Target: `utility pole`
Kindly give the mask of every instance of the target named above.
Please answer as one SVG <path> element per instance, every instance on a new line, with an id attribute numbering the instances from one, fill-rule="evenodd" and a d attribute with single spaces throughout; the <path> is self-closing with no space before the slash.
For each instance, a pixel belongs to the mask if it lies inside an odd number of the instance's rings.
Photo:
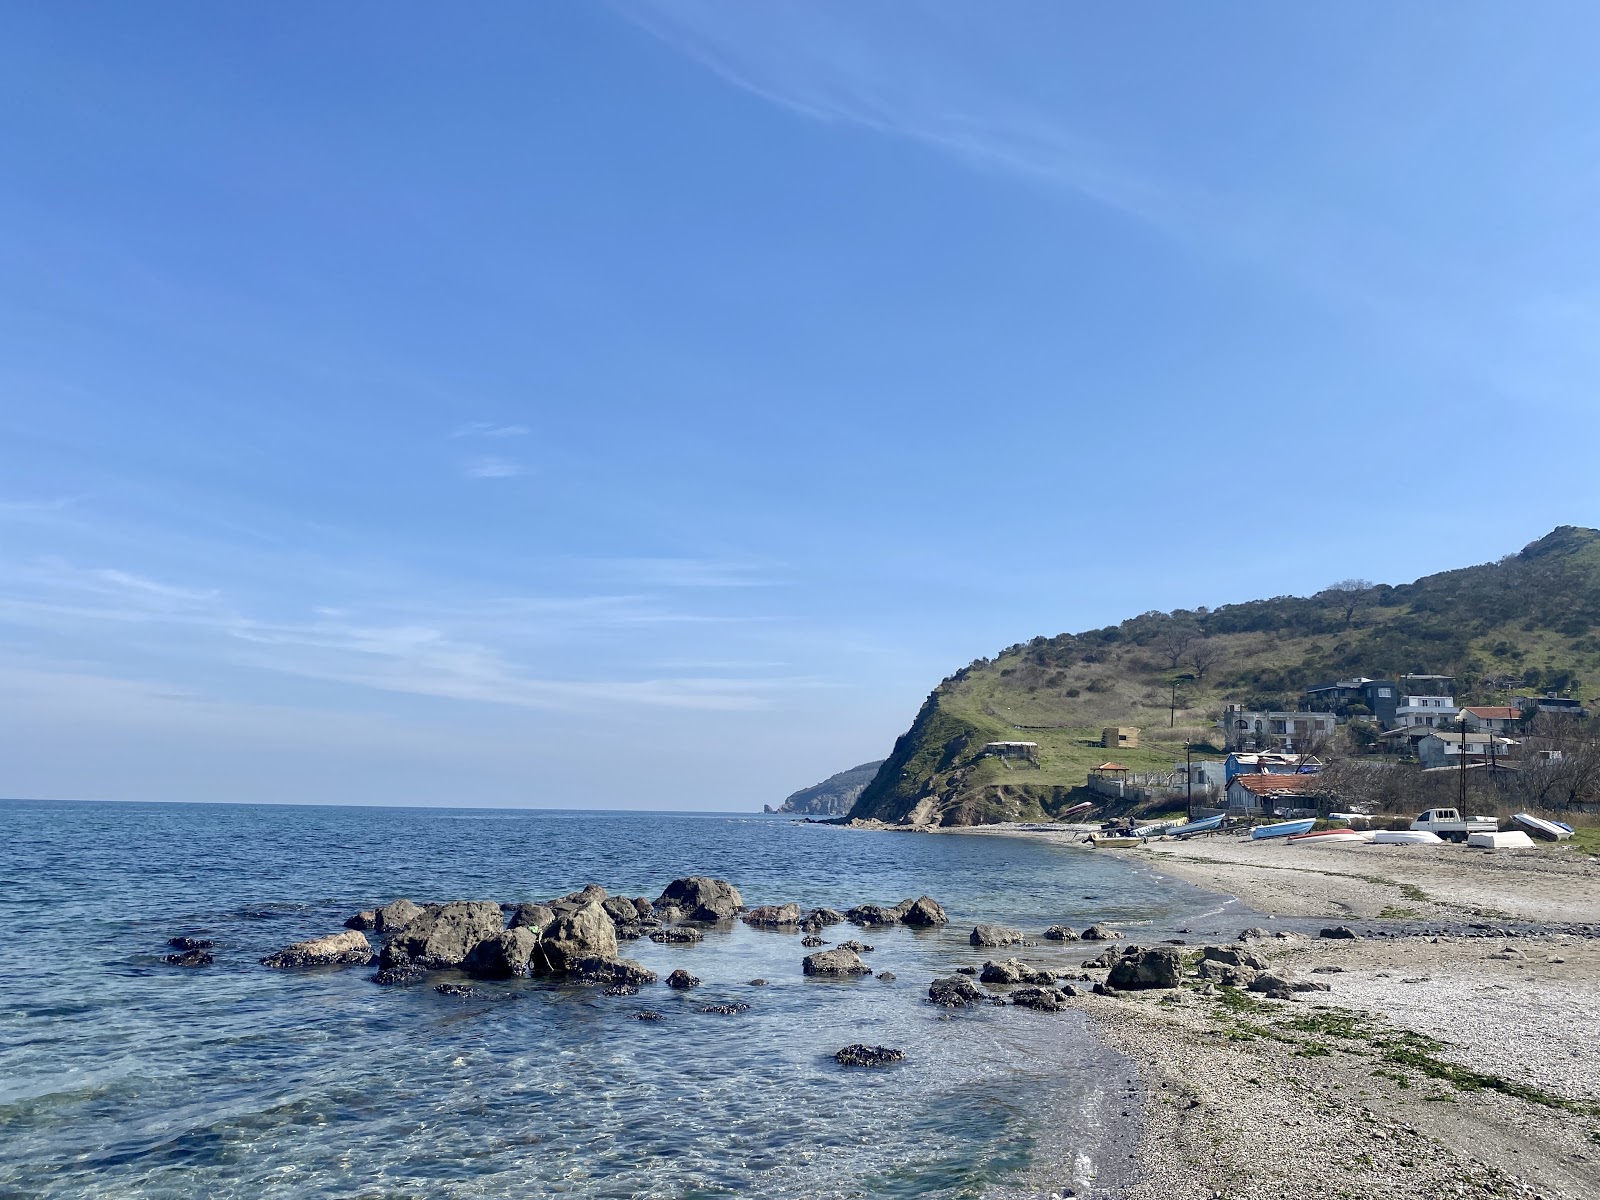
<path id="1" fill-rule="evenodd" d="M 1190 742 L 1187 738 L 1184 743 L 1186 758 L 1187 810 L 1187 818 L 1190 823 L 1194 821 L 1193 801 L 1192 752 L 1192 747 Z"/>
<path id="2" fill-rule="evenodd" d="M 1467 815 L 1467 772 L 1466 749 L 1466 718 L 1464 712 L 1459 719 L 1460 742 L 1458 746 L 1458 752 L 1460 760 L 1459 785 L 1460 798 L 1459 803 L 1459 814 L 1464 821 Z"/>

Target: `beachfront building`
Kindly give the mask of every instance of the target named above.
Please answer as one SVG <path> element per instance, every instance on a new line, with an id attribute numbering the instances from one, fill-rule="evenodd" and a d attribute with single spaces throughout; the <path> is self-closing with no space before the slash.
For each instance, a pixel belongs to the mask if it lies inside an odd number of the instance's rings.
<path id="1" fill-rule="evenodd" d="M 1315 811 L 1318 781 L 1316 775 L 1239 774 L 1230 781 L 1227 788 L 1227 807 L 1230 815 L 1250 817 L 1294 815 L 1304 810 Z"/>

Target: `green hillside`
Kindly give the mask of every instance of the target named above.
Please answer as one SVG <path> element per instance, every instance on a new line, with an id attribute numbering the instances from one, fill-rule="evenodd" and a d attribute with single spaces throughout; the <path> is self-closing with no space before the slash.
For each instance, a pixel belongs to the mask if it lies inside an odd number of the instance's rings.
<path id="1" fill-rule="evenodd" d="M 1600 530 L 1564 526 L 1499 562 L 1450 571 L 1398 586 L 1346 581 L 1312 597 L 1283 597 L 1196 611 L 1149 612 L 1104 629 L 1034 639 L 973 663 L 939 683 L 852 810 L 852 818 L 951 825 L 1046 819 L 1074 801 L 1088 769 L 1110 758 L 1137 771 L 1170 767 L 1183 759 L 1183 740 L 1221 742 L 1215 724 L 1226 701 L 1254 708 L 1295 708 L 1307 686 L 1355 674 L 1391 679 L 1411 672 L 1455 675 L 1459 703 L 1507 703 L 1513 695 L 1550 691 L 1576 695 L 1587 683 L 1600 687 Z M 1028 740 L 1040 744 L 1039 764 L 978 756 L 984 742 Z M 1140 749 L 1107 751 L 1097 743 L 1103 726 L 1138 726 Z M 1177 687 L 1177 712 L 1169 712 L 1175 678 L 1188 675 Z"/>

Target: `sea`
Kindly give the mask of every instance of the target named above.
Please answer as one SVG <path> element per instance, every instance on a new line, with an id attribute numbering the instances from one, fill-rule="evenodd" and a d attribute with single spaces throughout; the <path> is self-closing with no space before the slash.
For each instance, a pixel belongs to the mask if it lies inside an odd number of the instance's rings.
<path id="1" fill-rule="evenodd" d="M 1098 1042 L 1083 1015 L 989 1006 L 950 1013 L 926 1002 L 929 981 L 996 955 L 968 944 L 975 922 L 1012 924 L 1036 939 L 1048 925 L 1106 922 L 1143 941 L 1229 927 L 1226 901 L 1131 866 L 1120 857 L 1025 837 L 861 832 L 774 815 L 0 801 L 0 1197 L 771 1197 L 775 1198 L 1113 1196 L 1132 1178 L 1140 1092 L 1130 1064 Z M 941 930 L 830 928 L 824 937 L 867 941 L 876 975 L 845 982 L 804 977 L 799 935 L 734 925 L 690 946 L 627 941 L 622 950 L 662 975 L 684 966 L 704 982 L 688 993 L 647 986 L 631 997 L 539 979 L 477 984 L 475 997 L 371 983 L 372 968 L 271 971 L 258 960 L 288 943 L 341 929 L 348 915 L 393 899 L 539 901 L 597 882 L 615 894 L 655 898 L 672 879 L 693 873 L 729 879 L 747 902 L 847 907 L 931 894 L 952 917 Z M 854 1042 L 901 1048 L 905 1059 L 884 1070 L 840 1067 L 833 1052 Z M 169 937 L 214 939 L 214 965 L 187 969 L 163 963 Z M 1059 969 L 1077 968 L 1088 948 L 1039 940 L 1023 957 Z M 750 1006 L 730 1015 L 702 1010 L 726 1002 Z"/>

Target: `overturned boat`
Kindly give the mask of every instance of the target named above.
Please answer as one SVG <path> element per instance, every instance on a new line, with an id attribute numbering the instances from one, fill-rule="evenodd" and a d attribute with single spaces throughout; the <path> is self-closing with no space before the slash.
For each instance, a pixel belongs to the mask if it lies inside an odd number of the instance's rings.
<path id="1" fill-rule="evenodd" d="M 1276 838 L 1285 838 L 1309 832 L 1315 824 L 1315 818 L 1305 818 L 1254 827 L 1251 832 L 1251 840 L 1260 840 Z"/>
<path id="2" fill-rule="evenodd" d="M 1525 832 L 1533 837 L 1549 841 L 1556 841 L 1574 836 L 1571 827 L 1560 823 L 1539 818 L 1529 813 L 1524 812 L 1515 814 L 1510 818 L 1512 822 Z"/>

